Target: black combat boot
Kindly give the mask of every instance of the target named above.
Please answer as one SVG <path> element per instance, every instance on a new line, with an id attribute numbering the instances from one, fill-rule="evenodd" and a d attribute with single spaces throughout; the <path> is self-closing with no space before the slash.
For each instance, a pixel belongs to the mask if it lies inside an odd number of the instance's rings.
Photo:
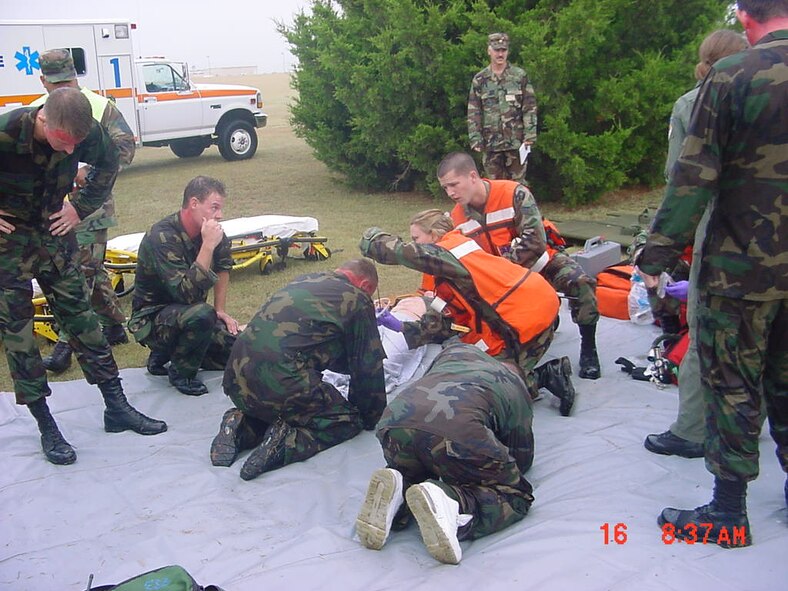
<path id="1" fill-rule="evenodd" d="M 66 465 L 74 463 L 77 459 L 75 451 L 72 447 L 63 437 L 59 430 L 57 425 L 48 408 L 45 397 L 43 397 L 28 405 L 29 410 L 36 420 L 41 434 L 41 440 L 42 448 L 48 461 L 57 465 Z"/>
<path id="2" fill-rule="evenodd" d="M 122 324 L 118 323 L 102 327 L 102 331 L 109 345 L 113 346 L 121 344 L 125 344 L 129 342 L 128 336 Z"/>
<path id="3" fill-rule="evenodd" d="M 166 422 L 149 418 L 132 407 L 127 400 L 123 391 L 120 378 L 114 378 L 98 385 L 104 399 L 106 407 L 104 414 L 105 432 L 115 433 L 130 430 L 143 435 L 153 435 L 161 433 L 167 430 Z"/>
<path id="4" fill-rule="evenodd" d="M 579 377 L 583 379 L 588 379 L 597 380 L 601 375 L 601 371 L 595 341 L 596 324 L 590 325 L 580 325 L 579 328 L 581 336 L 580 366 Z"/>
<path id="5" fill-rule="evenodd" d="M 283 466 L 285 460 L 286 438 L 293 429 L 280 418 L 269 426 L 262 441 L 251 453 L 242 467 L 240 477 L 247 481 L 255 478 L 263 473 Z"/>
<path id="6" fill-rule="evenodd" d="M 58 341 L 55 345 L 52 352 L 49 356 L 43 358 L 43 364 L 46 369 L 54 373 L 61 373 L 71 366 L 72 349 L 68 343 L 64 341 Z"/>
<path id="7" fill-rule="evenodd" d="M 570 360 L 566 357 L 552 360 L 534 369 L 534 374 L 539 388 L 545 388 L 561 400 L 559 409 L 562 416 L 569 416 L 575 399 L 575 391 L 571 379 L 571 373 L 572 373 Z"/>
<path id="8" fill-rule="evenodd" d="M 216 435 L 211 444 L 210 453 L 211 462 L 213 466 L 219 466 L 228 467 L 232 465 L 241 449 L 241 431 L 244 420 L 243 412 L 236 408 L 232 408 L 224 413 L 218 434 Z"/>
<path id="9" fill-rule="evenodd" d="M 165 350 L 152 349 L 150 353 L 146 364 L 147 370 L 151 375 L 160 376 L 164 376 L 168 375 L 168 371 L 166 365 L 170 360 L 169 352 L 168 354 Z"/>
<path id="10" fill-rule="evenodd" d="M 745 547 L 753 543 L 746 508 L 746 493 L 747 483 L 742 481 L 727 481 L 716 478 L 713 498 L 710 503 L 691 510 L 668 508 L 664 509 L 658 519 L 658 524 L 662 527 L 664 540 L 666 535 L 692 542 L 715 543 L 725 548 Z"/>
<path id="11" fill-rule="evenodd" d="M 200 396 L 206 394 L 208 391 L 207 387 L 199 380 L 195 378 L 188 378 L 179 373 L 171 362 L 168 369 L 169 383 L 183 394 L 191 396 Z"/>

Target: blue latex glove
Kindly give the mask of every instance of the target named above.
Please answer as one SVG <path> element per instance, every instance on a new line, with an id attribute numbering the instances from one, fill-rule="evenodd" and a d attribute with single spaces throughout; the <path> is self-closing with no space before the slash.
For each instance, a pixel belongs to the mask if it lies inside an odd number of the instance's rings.
<path id="1" fill-rule="evenodd" d="M 686 302 L 688 297 L 688 281 L 679 281 L 665 286 L 665 291 L 666 295 L 670 296 L 680 301 Z"/>
<path id="2" fill-rule="evenodd" d="M 376 314 L 378 326 L 383 326 L 391 330 L 398 332 L 402 332 L 403 328 L 403 323 L 391 313 L 387 308 Z"/>

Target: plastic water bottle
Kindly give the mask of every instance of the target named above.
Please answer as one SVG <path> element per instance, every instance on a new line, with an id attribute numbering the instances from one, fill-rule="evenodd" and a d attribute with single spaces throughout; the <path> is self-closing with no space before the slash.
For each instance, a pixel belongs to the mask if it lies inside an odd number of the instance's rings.
<path id="1" fill-rule="evenodd" d="M 636 324 L 644 325 L 653 323 L 654 320 L 648 298 L 648 293 L 642 278 L 636 270 L 632 275 L 630 291 L 628 297 L 628 309 L 630 320 Z"/>

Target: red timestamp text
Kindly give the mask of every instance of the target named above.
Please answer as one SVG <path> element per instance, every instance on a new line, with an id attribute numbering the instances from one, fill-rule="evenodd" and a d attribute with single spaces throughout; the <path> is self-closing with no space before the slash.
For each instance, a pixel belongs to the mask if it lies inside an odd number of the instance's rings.
<path id="1" fill-rule="evenodd" d="M 684 543 L 688 545 L 701 544 L 716 544 L 727 547 L 748 545 L 746 525 L 715 528 L 713 523 L 687 523 L 682 528 L 670 523 L 666 523 L 661 526 L 661 540 L 663 544 L 670 545 L 677 543 Z M 628 542 L 627 524 L 623 522 L 613 524 L 606 522 L 598 527 L 602 532 L 602 544 L 607 545 L 614 544 L 623 545 Z"/>
<path id="2" fill-rule="evenodd" d="M 626 523 L 619 522 L 611 527 L 611 523 L 603 523 L 599 528 L 603 533 L 603 544 L 608 545 L 612 542 L 621 545 L 625 544 L 628 539 Z"/>
<path id="3" fill-rule="evenodd" d="M 717 544 L 723 546 L 746 546 L 746 525 L 728 527 L 723 526 L 715 530 L 714 523 L 688 523 L 681 527 L 677 527 L 671 523 L 666 523 L 661 526 L 662 534 L 661 539 L 664 544 L 669 545 L 677 542 L 681 542 L 691 545 L 698 543 L 704 545 L 708 543 Z"/>

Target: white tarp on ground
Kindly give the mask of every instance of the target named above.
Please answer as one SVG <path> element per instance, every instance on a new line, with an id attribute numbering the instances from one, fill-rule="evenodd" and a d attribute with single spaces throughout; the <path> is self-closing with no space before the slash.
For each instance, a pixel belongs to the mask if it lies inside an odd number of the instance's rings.
<path id="1" fill-rule="evenodd" d="M 64 433 L 80 456 L 74 466 L 56 467 L 43 460 L 34 419 L 7 394 L 0 396 L 0 505 L 2 513 L 0 588 L 17 591 L 82 590 L 92 572 L 95 585 L 113 583 L 166 564 L 182 564 L 202 585 L 217 584 L 229 591 L 258 591 L 268 589 L 466 589 L 672 591 L 770 591 L 786 588 L 788 535 L 782 473 L 765 429 L 761 439 L 761 476 L 749 489 L 749 515 L 755 543 L 752 547 L 728 551 L 711 545 L 664 544 L 655 518 L 664 506 L 689 507 L 708 502 L 712 480 L 702 461 L 652 455 L 641 446 L 645 434 L 665 430 L 675 417 L 677 391 L 631 380 L 612 363 L 619 355 L 642 358 L 658 329 L 603 318 L 598 333 L 604 375 L 599 381 L 575 380 L 579 395 L 572 418 L 560 417 L 549 396 L 535 404 L 536 460 L 528 476 L 535 488 L 536 503 L 521 523 L 481 540 L 463 543 L 464 558 L 458 567 L 434 562 L 421 543 L 417 526 L 393 535 L 381 552 L 366 550 L 353 537 L 353 526 L 371 472 L 383 464 L 382 452 L 371 431 L 308 460 L 245 482 L 238 477 L 240 462 L 230 468 L 212 468 L 207 451 L 228 402 L 222 393 L 220 372 L 201 373 L 211 392 L 201 398 L 184 397 L 168 386 L 166 377 L 151 377 L 141 368 L 121 372 L 129 399 L 140 409 L 170 424 L 164 435 L 106 434 L 101 430 L 103 409 L 97 389 L 81 381 L 54 384 L 50 404 Z M 562 324 L 548 358 L 566 353 L 576 362 L 579 336 L 564 309 Z M 601 525 L 626 524 L 626 543 L 604 545 Z"/>

